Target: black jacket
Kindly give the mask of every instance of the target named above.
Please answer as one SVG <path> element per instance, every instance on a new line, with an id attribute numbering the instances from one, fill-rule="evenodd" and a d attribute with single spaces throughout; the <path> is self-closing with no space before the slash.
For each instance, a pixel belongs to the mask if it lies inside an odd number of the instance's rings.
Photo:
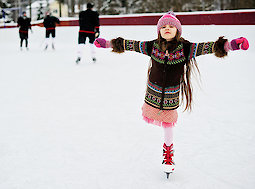
<path id="1" fill-rule="evenodd" d="M 20 27 L 20 31 L 28 31 L 28 29 L 31 29 L 31 22 L 30 24 L 31 20 L 31 19 L 27 17 L 22 16 L 18 18 L 18 27 Z"/>
<path id="2" fill-rule="evenodd" d="M 90 10 L 92 9 L 88 9 L 85 11 L 81 11 L 79 14 L 79 22 L 80 30 L 87 31 L 99 32 L 99 14 L 95 11 Z"/>
<path id="3" fill-rule="evenodd" d="M 45 28 L 47 29 L 48 28 L 55 28 L 56 27 L 56 23 L 58 23 L 59 25 L 60 21 L 60 20 L 54 16 L 47 15 L 45 18 L 43 23 Z"/>

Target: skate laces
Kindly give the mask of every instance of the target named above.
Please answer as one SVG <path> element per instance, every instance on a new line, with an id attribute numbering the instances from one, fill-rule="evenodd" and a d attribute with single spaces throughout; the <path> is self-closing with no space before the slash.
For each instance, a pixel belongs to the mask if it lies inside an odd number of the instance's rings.
<path id="1" fill-rule="evenodd" d="M 167 146 L 164 142 L 163 149 L 163 156 L 164 158 L 162 164 L 173 165 L 174 165 L 173 157 L 174 155 L 173 144 L 172 144 L 169 146 Z"/>

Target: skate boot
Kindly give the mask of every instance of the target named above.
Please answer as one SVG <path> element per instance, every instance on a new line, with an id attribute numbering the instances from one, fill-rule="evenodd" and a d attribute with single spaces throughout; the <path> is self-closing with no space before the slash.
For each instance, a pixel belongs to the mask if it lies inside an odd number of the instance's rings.
<path id="1" fill-rule="evenodd" d="M 76 60 L 76 64 L 80 64 L 78 63 L 82 60 L 81 59 L 79 56 Z"/>
<path id="2" fill-rule="evenodd" d="M 175 164 L 173 160 L 174 152 L 173 148 L 173 144 L 172 144 L 169 146 L 167 146 L 164 142 L 163 149 L 163 163 L 162 161 L 163 171 L 165 172 L 167 176 L 167 178 L 169 178 L 169 174 L 172 173 L 173 173 L 175 165 Z"/>
<path id="3" fill-rule="evenodd" d="M 48 45 L 46 45 L 44 49 L 46 51 L 48 47 Z"/>
<path id="4" fill-rule="evenodd" d="M 95 62 L 96 64 L 96 58 L 94 57 L 92 59 L 94 64 Z"/>

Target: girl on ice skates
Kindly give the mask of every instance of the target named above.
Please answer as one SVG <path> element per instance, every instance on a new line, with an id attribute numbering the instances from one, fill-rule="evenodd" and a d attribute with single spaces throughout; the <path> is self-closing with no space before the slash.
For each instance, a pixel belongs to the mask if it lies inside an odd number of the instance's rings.
<path id="1" fill-rule="evenodd" d="M 228 40 L 221 37 L 215 42 L 193 43 L 186 40 L 181 37 L 182 31 L 182 27 L 180 21 L 178 20 L 173 12 L 168 12 L 158 20 L 157 27 L 158 38 L 151 41 L 143 41 L 127 40 L 120 37 L 109 41 L 99 37 L 94 43 L 98 48 L 113 48 L 112 52 L 122 53 L 125 51 L 135 51 L 147 55 L 151 57 L 151 65 L 148 71 L 148 75 L 147 88 L 145 96 L 145 102 L 142 108 L 142 115 L 144 120 L 149 123 L 163 127 L 165 140 L 163 147 L 163 167 L 168 179 L 169 174 L 173 172 L 175 168 L 175 164 L 173 158 L 174 154 L 173 145 L 173 128 L 177 121 L 178 115 L 176 110 L 179 106 L 179 95 L 181 95 L 181 99 L 186 101 L 185 110 L 191 110 L 192 101 L 191 70 L 194 67 L 198 68 L 194 57 L 202 55 L 214 53 L 216 57 L 226 57 L 229 50 L 239 50 L 240 48 L 246 51 L 249 47 L 248 40 L 242 37 L 228 42 Z"/>

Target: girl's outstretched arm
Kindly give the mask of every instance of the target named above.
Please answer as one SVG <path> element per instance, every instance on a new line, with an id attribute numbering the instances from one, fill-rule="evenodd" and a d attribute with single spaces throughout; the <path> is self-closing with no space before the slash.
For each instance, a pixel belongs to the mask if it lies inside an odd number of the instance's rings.
<path id="1" fill-rule="evenodd" d="M 219 39 L 215 42 L 197 43 L 191 43 L 190 48 L 189 59 L 191 59 L 201 55 L 210 54 L 214 53 L 215 55 L 216 56 L 221 58 L 225 56 L 227 56 L 228 51 L 231 50 L 239 50 L 240 48 L 244 50 L 246 50 L 249 48 L 249 44 L 247 39 L 243 37 L 236 39 L 235 39 L 230 42 L 229 43 L 227 39 L 224 39 L 224 37 L 219 37 Z"/>
<path id="2" fill-rule="evenodd" d="M 101 48 L 112 48 L 112 51 L 118 53 L 122 53 L 127 50 L 129 51 L 133 51 L 137 52 L 150 56 L 151 54 L 154 41 L 140 41 L 130 40 L 126 40 L 120 37 L 113 39 L 110 41 L 100 38 L 96 39 L 94 43 L 96 47 Z"/>

